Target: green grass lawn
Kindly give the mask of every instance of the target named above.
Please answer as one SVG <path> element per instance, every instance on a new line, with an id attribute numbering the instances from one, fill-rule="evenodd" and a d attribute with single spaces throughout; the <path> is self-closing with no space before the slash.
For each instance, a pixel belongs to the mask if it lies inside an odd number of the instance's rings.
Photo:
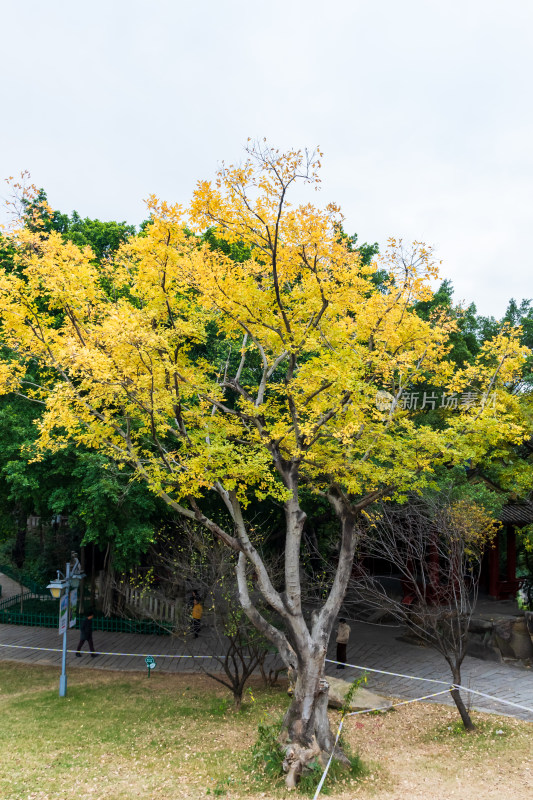
<path id="1" fill-rule="evenodd" d="M 153 674 L 149 680 L 144 674 L 78 670 L 70 675 L 67 698 L 58 698 L 58 669 L 0 662 L 0 698 L 2 723 L 0 727 L 0 799 L 5 800 L 25 799 L 52 800 L 86 797 L 119 800 L 205 796 L 224 796 L 233 785 L 245 790 L 250 776 L 246 766 L 259 721 L 265 717 L 280 715 L 288 700 L 283 690 L 254 689 L 239 715 L 234 714 L 229 694 L 203 676 Z"/>

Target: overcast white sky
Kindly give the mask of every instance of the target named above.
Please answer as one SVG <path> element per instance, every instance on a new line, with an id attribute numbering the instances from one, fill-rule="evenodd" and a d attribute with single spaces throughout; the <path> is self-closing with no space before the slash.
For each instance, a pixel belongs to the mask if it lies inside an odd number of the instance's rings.
<path id="1" fill-rule="evenodd" d="M 205 0 L 196 3 L 179 0 L 0 0 L 3 62 L 0 137 L 0 178 L 28 169 L 34 182 L 45 188 L 53 207 L 85 216 L 139 222 L 145 217 L 143 199 L 152 192 L 170 201 L 187 202 L 197 179 L 212 177 L 220 161 L 240 160 L 247 137 L 267 137 L 272 146 L 320 147 L 325 152 L 322 191 L 311 200 L 340 202 L 346 217 L 345 230 L 358 233 L 361 241 L 384 243 L 390 235 L 432 243 L 443 261 L 442 275 L 453 280 L 456 300 L 475 301 L 481 313 L 502 316 L 509 298 L 533 297 L 533 257 L 530 245 L 533 210 L 533 3 L 529 0 L 254 0 Z"/>

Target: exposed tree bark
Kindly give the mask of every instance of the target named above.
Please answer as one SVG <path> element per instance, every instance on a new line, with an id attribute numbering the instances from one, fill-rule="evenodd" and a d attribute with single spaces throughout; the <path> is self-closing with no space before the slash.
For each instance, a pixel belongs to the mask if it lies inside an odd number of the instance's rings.
<path id="1" fill-rule="evenodd" d="M 465 705 L 461 696 L 459 688 L 455 688 L 461 685 L 461 675 L 460 668 L 455 668 L 453 671 L 453 678 L 455 686 L 449 691 L 452 697 L 460 715 L 465 729 L 470 732 L 475 730 L 475 726 Z"/>
<path id="2" fill-rule="evenodd" d="M 20 504 L 17 504 L 15 511 L 16 529 L 16 536 L 13 551 L 13 561 L 19 571 L 23 568 L 26 555 L 26 539 L 27 535 L 26 516 Z"/>
<path id="3" fill-rule="evenodd" d="M 105 617 L 110 616 L 115 612 L 114 599 L 114 586 L 115 584 L 113 562 L 113 549 L 111 544 L 108 544 L 106 551 L 104 562 L 102 593 L 102 611 Z"/>
<path id="4" fill-rule="evenodd" d="M 356 516 L 341 493 L 335 492 L 328 498 L 334 513 L 338 517 L 342 533 L 338 564 L 329 594 L 313 625 L 309 629 L 302 612 L 300 587 L 297 599 L 285 592 L 281 614 L 287 629 L 286 636 L 272 626 L 258 613 L 250 599 L 245 577 L 246 560 L 243 552 L 239 558 L 237 569 L 240 602 L 250 619 L 277 647 L 290 671 L 293 693 L 292 701 L 283 721 L 282 736 L 286 752 L 284 767 L 287 773 L 287 786 L 294 787 L 302 773 L 314 759 L 328 760 L 334 741 L 327 713 L 329 686 L 325 677 L 325 661 L 328 643 L 332 628 L 341 606 L 350 577 L 357 538 Z M 286 507 L 288 537 L 292 546 L 286 549 L 286 577 L 290 578 L 292 587 L 299 586 L 299 566 L 297 578 L 294 558 L 300 560 L 299 550 L 305 517 L 300 514 L 295 493 Z M 335 755 L 343 764 L 348 761 L 338 746 Z"/>

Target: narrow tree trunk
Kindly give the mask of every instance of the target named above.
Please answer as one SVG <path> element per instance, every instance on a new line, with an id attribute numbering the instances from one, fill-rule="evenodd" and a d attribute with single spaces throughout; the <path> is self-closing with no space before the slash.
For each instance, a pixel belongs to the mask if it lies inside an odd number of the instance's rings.
<path id="1" fill-rule="evenodd" d="M 470 732 L 475 730 L 475 726 L 471 719 L 470 715 L 462 699 L 459 689 L 453 688 L 450 693 L 455 703 L 461 717 L 465 729 Z M 453 669 L 453 680 L 456 685 L 460 685 L 461 679 L 460 669 Z"/>
<path id="2" fill-rule="evenodd" d="M 239 687 L 239 689 L 233 691 L 234 710 L 236 714 L 240 711 L 242 703 L 242 688 Z"/>
<path id="3" fill-rule="evenodd" d="M 93 541 L 91 544 L 91 602 L 91 608 L 94 610 L 96 602 L 96 584 L 95 561 L 95 545 Z"/>
<path id="4" fill-rule="evenodd" d="M 84 604 L 85 582 L 85 578 L 82 578 L 80 583 L 79 592 L 79 613 L 81 616 L 84 612 Z M 82 545 L 80 551 L 80 561 L 81 569 L 82 573 L 85 573 L 85 546 Z"/>
<path id="5" fill-rule="evenodd" d="M 13 562 L 19 570 L 22 570 L 25 561 L 27 532 L 26 518 L 21 507 L 18 504 L 14 515 L 16 520 L 17 532 L 12 554 Z"/>

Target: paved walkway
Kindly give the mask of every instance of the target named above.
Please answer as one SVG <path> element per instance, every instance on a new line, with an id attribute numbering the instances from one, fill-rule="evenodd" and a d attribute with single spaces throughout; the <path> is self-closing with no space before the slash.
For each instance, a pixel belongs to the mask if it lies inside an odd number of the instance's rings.
<path id="1" fill-rule="evenodd" d="M 222 651 L 213 634 L 208 628 L 204 628 L 199 638 L 184 642 L 168 636 L 149 636 L 94 632 L 95 645 L 102 654 L 92 660 L 86 651 L 83 658 L 75 658 L 74 653 L 68 653 L 69 670 L 81 667 L 142 671 L 147 669 L 143 658 L 148 654 L 155 657 L 157 671 L 168 672 L 216 670 L 218 665 L 211 659 L 201 658 Z M 398 640 L 402 628 L 353 623 L 347 662 L 369 668 L 448 682 L 452 679 L 449 669 L 443 658 L 431 649 L 414 645 Z M 468 688 L 498 697 L 533 709 L 533 670 L 485 661 L 466 656 L 463 667 L 463 685 Z M 55 629 L 0 625 L 0 659 L 40 664 L 60 665 L 62 639 Z M 447 687 L 431 683 L 368 673 L 368 687 L 389 696 L 405 699 L 419 697 Z M 471 707 L 523 718 L 533 721 L 533 714 L 471 694 Z M 362 673 L 356 669 L 336 670 L 335 664 L 327 664 L 328 674 L 350 680 Z M 79 633 L 73 630 L 68 632 L 67 644 L 70 651 L 76 649 Z M 29 646 L 35 648 L 57 648 L 57 652 L 6 647 L 5 645 Z M 448 695 L 443 695 L 434 701 L 452 703 Z M 328 655 L 335 659 L 335 646 L 333 642 Z M 126 655 L 108 655 L 104 653 L 118 653 Z"/>
<path id="2" fill-rule="evenodd" d="M 451 682 L 451 671 L 442 656 L 432 649 L 397 640 L 404 630 L 400 627 L 375 626 L 360 623 L 352 625 L 352 635 L 348 650 L 348 662 L 366 667 L 418 677 Z M 462 685 L 467 688 L 503 699 L 533 709 L 533 670 L 504 663 L 500 664 L 466 656 L 462 668 Z M 404 698 L 414 698 L 446 688 L 424 681 L 417 681 L 391 676 L 368 673 L 368 687 L 390 696 Z M 472 694 L 464 694 L 465 703 L 470 703 L 472 708 L 523 718 L 533 722 L 533 714 Z M 349 680 L 360 674 L 360 670 L 346 669 L 339 673 Z M 450 695 L 442 695 L 433 701 L 440 703 L 453 703 Z M 333 665 L 329 665 L 328 674 L 336 674 Z"/>

